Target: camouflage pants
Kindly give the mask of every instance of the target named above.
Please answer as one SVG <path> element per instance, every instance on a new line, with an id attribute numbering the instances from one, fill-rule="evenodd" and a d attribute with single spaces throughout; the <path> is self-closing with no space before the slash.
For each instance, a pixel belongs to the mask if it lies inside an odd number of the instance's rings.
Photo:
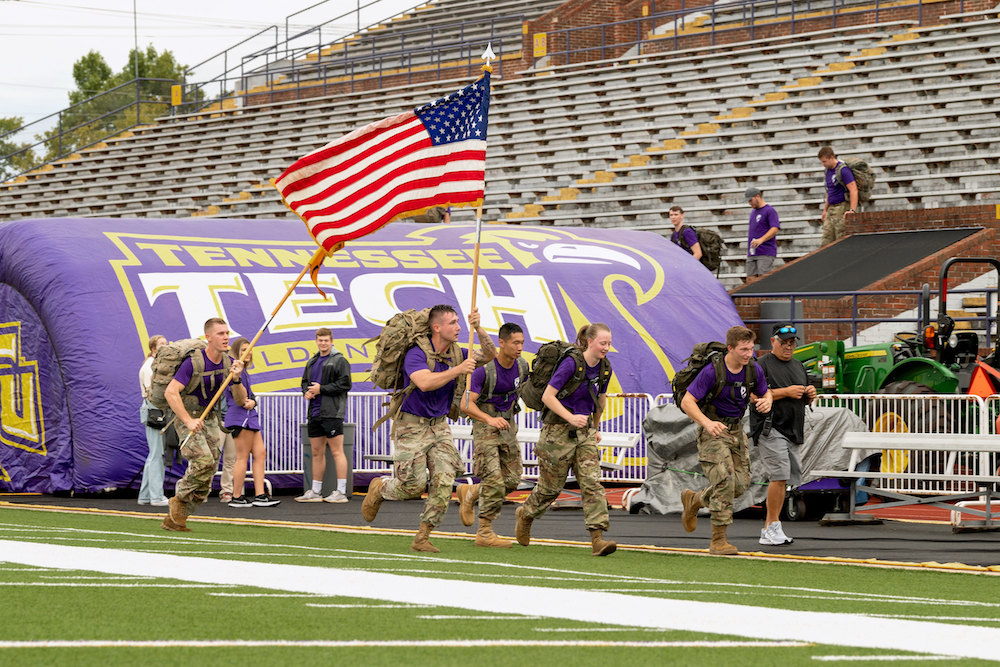
<path id="1" fill-rule="evenodd" d="M 218 469 L 224 435 L 220 428 L 218 412 L 214 410 L 205 420 L 203 430 L 193 434 L 181 448 L 180 453 L 188 463 L 186 472 L 176 485 L 175 494 L 179 500 L 187 504 L 189 514 L 193 514 L 196 510 L 208 497 L 212 488 L 212 479 Z M 180 441 L 184 442 L 190 432 L 179 419 L 174 423 Z M 197 418 L 201 415 L 192 415 Z"/>
<path id="2" fill-rule="evenodd" d="M 741 426 L 723 431 L 719 436 L 712 437 L 699 425 L 697 433 L 697 444 L 701 466 L 709 482 L 710 486 L 702 492 L 701 502 L 711 512 L 711 524 L 718 526 L 725 526 L 731 524 L 735 499 L 741 496 L 749 486 L 750 480 L 749 454 L 746 436 Z"/>
<path id="3" fill-rule="evenodd" d="M 522 513 L 526 518 L 535 519 L 541 516 L 564 488 L 568 473 L 572 469 L 580 485 L 586 526 L 589 529 L 609 530 L 608 507 L 604 489 L 600 482 L 600 456 L 597 444 L 597 429 L 578 429 L 579 437 L 573 441 L 569 437 L 570 425 L 563 423 L 543 425 L 536 449 L 539 461 L 539 479 L 537 485 L 523 505 Z"/>
<path id="4" fill-rule="evenodd" d="M 473 473 L 481 479 L 479 503 L 479 515 L 481 519 L 494 520 L 499 516 L 505 496 L 518 488 L 523 471 L 520 450 L 516 442 L 517 424 L 510 419 L 511 428 L 505 432 L 478 421 L 474 421 L 473 430 L 474 451 L 473 460 Z"/>
<path id="5" fill-rule="evenodd" d="M 382 486 L 382 497 L 387 500 L 407 500 L 419 498 L 428 487 L 428 473 L 430 477 L 430 488 L 420 520 L 436 527 L 440 524 L 451 500 L 453 483 L 456 475 L 462 471 L 462 461 L 455 445 L 450 427 L 446 419 L 436 424 L 403 422 L 399 421 L 394 424 L 395 438 L 393 477 Z"/>
<path id="6" fill-rule="evenodd" d="M 849 207 L 848 200 L 838 204 L 828 206 L 826 217 L 823 223 L 821 246 L 830 243 L 846 236 L 846 224 L 844 216 Z"/>

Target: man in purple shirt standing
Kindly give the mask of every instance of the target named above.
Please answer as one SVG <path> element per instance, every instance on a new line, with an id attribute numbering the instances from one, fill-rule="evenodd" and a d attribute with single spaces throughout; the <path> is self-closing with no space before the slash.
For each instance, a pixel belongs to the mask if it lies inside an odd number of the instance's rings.
<path id="1" fill-rule="evenodd" d="M 682 207 L 675 205 L 670 208 L 669 213 L 670 220 L 674 227 L 674 231 L 671 235 L 671 242 L 679 246 L 684 249 L 696 259 L 700 261 L 702 257 L 702 250 L 695 230 L 685 225 L 684 220 L 684 213 Z"/>
<path id="2" fill-rule="evenodd" d="M 164 393 L 166 401 L 176 416 L 175 426 L 178 436 L 183 443 L 181 454 L 188 462 L 188 468 L 175 487 L 175 496 L 170 499 L 168 513 L 161 526 L 165 530 L 189 532 L 185 521 L 210 494 L 213 475 L 218 470 L 222 441 L 219 401 L 203 420 L 201 415 L 225 380 L 231 369 L 234 378 L 239 378 L 243 370 L 243 362 L 236 360 L 229 364 L 228 350 L 230 333 L 226 322 L 219 317 L 207 320 L 204 327 L 207 348 L 196 351 L 182 362 Z M 237 402 L 244 403 L 248 399 L 245 389 L 238 379 L 232 384 L 232 395 Z M 199 358 L 198 368 L 194 364 L 193 357 Z"/>
<path id="3" fill-rule="evenodd" d="M 751 400 L 759 413 L 767 414 L 771 409 L 772 397 L 763 370 L 753 359 L 756 334 L 746 327 L 735 326 L 728 329 L 726 338 L 727 352 L 723 359 L 724 379 L 717 377 L 716 364 L 708 363 L 690 384 L 683 396 L 680 407 L 698 425 L 697 440 L 699 460 L 710 487 L 699 492 L 687 489 L 682 492 L 682 524 L 687 533 L 696 530 L 698 510 L 706 506 L 711 513 L 712 535 L 709 553 L 730 556 L 739 552 L 726 538 L 727 526 L 732 523 L 734 501 L 750 486 L 750 471 L 747 438 L 742 427 L 742 416 Z"/>
<path id="4" fill-rule="evenodd" d="M 475 541 L 476 546 L 510 548 L 513 543 L 499 538 L 492 529 L 492 523 L 500 514 L 504 498 L 518 487 L 523 471 L 520 449 L 517 440 L 518 425 L 514 418 L 520 410 L 519 400 L 521 385 L 528 376 L 528 364 L 522 357 L 524 334 L 520 326 L 513 323 L 506 323 L 500 327 L 497 355 L 493 362 L 476 369 L 471 376 L 468 396 L 462 398 L 461 409 L 474 420 L 472 435 L 474 444 L 473 471 L 482 483 L 471 485 L 459 484 L 457 488 L 462 523 L 467 526 L 472 525 L 474 518 L 474 504 L 479 501 L 479 527 Z"/>
<path id="5" fill-rule="evenodd" d="M 432 307 L 427 318 L 431 333 L 423 343 L 408 349 L 403 361 L 404 389 L 413 386 L 404 399 L 399 413 L 393 422 L 394 457 L 393 476 L 376 478 L 371 483 L 362 506 L 362 517 L 369 522 L 374 520 L 383 501 L 419 499 L 428 486 L 427 471 L 432 470 L 431 485 L 421 518 L 420 528 L 411 546 L 412 551 L 435 553 L 440 551 L 429 542 L 430 532 L 441 523 L 451 497 L 455 477 L 463 468 L 447 419 L 455 396 L 456 381 L 459 376 L 471 374 L 477 367 L 493 360 L 496 353 L 493 341 L 480 326 L 479 310 L 473 310 L 468 317 L 469 325 L 475 329 L 480 347 L 470 360 L 467 349 L 456 353 L 461 327 L 456 311 L 449 304 Z M 452 365 L 457 356 L 463 358 L 462 362 Z"/>
<path id="6" fill-rule="evenodd" d="M 746 200 L 752 209 L 749 221 L 748 238 L 748 254 L 746 262 L 747 275 L 747 281 L 754 277 L 768 273 L 773 267 L 777 253 L 777 247 L 776 236 L 780 227 L 778 215 L 774 208 L 765 202 L 761 191 L 755 187 L 749 187 L 745 193 Z"/>
<path id="7" fill-rule="evenodd" d="M 823 228 L 821 247 L 846 236 L 846 221 L 855 217 L 858 204 L 858 189 L 853 172 L 847 165 L 838 160 L 832 148 L 826 145 L 818 153 L 819 160 L 825 169 L 825 179 L 826 197 L 822 216 Z"/>

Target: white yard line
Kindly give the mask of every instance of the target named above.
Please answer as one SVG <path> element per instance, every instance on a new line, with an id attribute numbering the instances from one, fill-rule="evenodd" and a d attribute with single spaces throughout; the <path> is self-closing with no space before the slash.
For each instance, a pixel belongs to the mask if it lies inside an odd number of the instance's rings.
<path id="1" fill-rule="evenodd" d="M 680 641 L 663 641 L 543 640 L 501 640 L 492 640 L 315 640 L 159 640 L 137 641 L 87 640 L 45 641 L 0 641 L 0 649 L 7 648 L 163 648 L 186 647 L 194 648 L 293 647 L 350 648 L 361 647 L 390 648 L 437 648 L 552 647 L 698 648 L 762 648 L 807 647 L 808 643 L 792 642 Z"/>
<path id="2" fill-rule="evenodd" d="M 0 561 L 43 567 L 101 572 L 119 575 L 154 576 L 208 584 L 243 585 L 280 591 L 329 594 L 358 599 L 372 599 L 411 604 L 430 604 L 497 614 L 525 614 L 593 623 L 736 635 L 760 640 L 799 641 L 833 645 L 895 650 L 998 660 L 1000 629 L 824 612 L 811 612 L 608 593 L 464 581 L 461 597 L 446 594 L 455 587 L 452 580 L 316 567 L 224 560 L 130 551 L 0 540 Z"/>

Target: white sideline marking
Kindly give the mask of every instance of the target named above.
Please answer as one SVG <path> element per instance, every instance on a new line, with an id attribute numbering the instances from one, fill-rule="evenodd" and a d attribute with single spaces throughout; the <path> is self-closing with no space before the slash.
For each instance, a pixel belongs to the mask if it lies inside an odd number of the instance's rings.
<path id="1" fill-rule="evenodd" d="M 361 609 L 422 609 L 427 608 L 431 605 L 401 604 L 346 604 L 324 603 L 306 603 L 305 606 L 319 608 Z"/>
<path id="2" fill-rule="evenodd" d="M 470 616 L 464 615 L 417 615 L 417 618 L 424 620 L 517 620 L 538 620 L 544 617 L 539 616 L 517 615 Z"/>
<path id="3" fill-rule="evenodd" d="M 812 660 L 827 661 L 913 661 L 929 661 L 954 660 L 961 659 L 957 656 L 931 655 L 879 655 L 863 656 L 844 655 L 840 656 L 812 656 Z"/>
<path id="4" fill-rule="evenodd" d="M 228 647 L 313 647 L 336 648 L 369 647 L 441 647 L 483 648 L 500 647 L 623 647 L 646 648 L 767 648 L 806 647 L 811 645 L 803 642 L 663 641 L 539 640 L 511 640 L 502 640 L 297 640 L 178 640 L 116 641 L 106 640 L 0 641 L 0 649 L 5 648 L 160 648 L 183 647 L 205 648 Z"/>
<path id="5" fill-rule="evenodd" d="M 533 615 L 607 625 L 654 627 L 717 634 L 722 627 L 727 634 L 763 640 L 795 641 L 998 660 L 1000 629 L 909 620 L 873 618 L 855 614 L 800 611 L 718 603 L 468 581 L 463 583 L 463 596 L 446 595 L 454 586 L 453 580 L 384 574 L 352 570 L 144 553 L 132 551 L 0 540 L 0 561 L 35 566 L 176 579 L 191 582 L 261 587 L 280 591 L 330 594 L 359 599 L 376 599 L 399 603 L 430 604 L 489 613 L 521 614 L 528 609 Z"/>

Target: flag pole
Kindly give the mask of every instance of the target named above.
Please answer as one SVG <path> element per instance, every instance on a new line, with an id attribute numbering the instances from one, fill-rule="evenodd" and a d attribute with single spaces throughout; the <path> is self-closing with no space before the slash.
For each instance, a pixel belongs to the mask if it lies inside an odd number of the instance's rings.
<path id="1" fill-rule="evenodd" d="M 470 313 L 475 312 L 477 300 L 481 234 L 482 214 L 483 202 L 485 198 L 485 167 L 484 169 L 484 185 L 483 196 L 477 207 L 476 214 L 476 235 L 474 253 L 474 265 L 472 279 L 472 292 Z M 496 58 L 490 42 L 481 57 L 487 62 L 482 66 L 482 71 L 492 73 L 491 60 Z M 470 326 L 468 352 L 470 359 L 473 354 L 475 329 Z M 464 408 L 468 408 L 471 396 L 471 390 L 467 381 L 463 402 Z"/>
<path id="2" fill-rule="evenodd" d="M 292 294 L 307 272 L 315 273 L 326 257 L 343 248 L 345 243 L 341 242 L 336 245 L 329 251 L 320 246 L 313 256 L 290 286 L 267 320 L 260 328 L 241 356 L 240 361 L 244 363 L 249 359 L 253 348 L 265 330 L 271 323 L 287 300 Z M 229 374 L 199 418 L 202 422 L 208 415 L 234 377 L 232 369 Z M 182 447 L 191 436 L 190 432 L 181 445 Z"/>

